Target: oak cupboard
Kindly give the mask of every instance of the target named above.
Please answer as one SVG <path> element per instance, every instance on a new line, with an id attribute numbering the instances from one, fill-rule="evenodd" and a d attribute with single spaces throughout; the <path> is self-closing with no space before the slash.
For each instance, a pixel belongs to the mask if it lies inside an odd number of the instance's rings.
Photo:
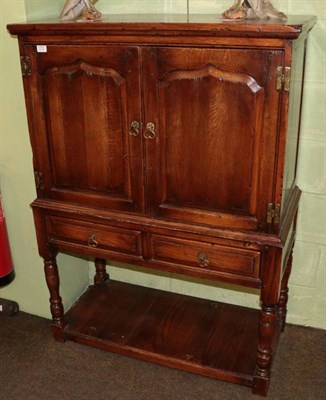
<path id="1" fill-rule="evenodd" d="M 270 380 L 273 353 L 285 323 L 287 296 L 300 191 L 296 184 L 296 173 L 306 44 L 308 33 L 315 23 L 315 17 L 290 17 L 286 23 L 271 21 L 223 22 L 212 16 L 121 16 L 107 16 L 97 23 L 81 23 L 52 21 L 8 25 L 8 31 L 18 36 L 37 191 L 37 199 L 32 203 L 40 255 L 44 258 L 45 274 L 50 293 L 53 335 L 58 341 L 70 340 L 251 387 L 254 393 L 266 395 Z M 221 281 L 260 289 L 262 311 L 111 281 L 106 272 L 106 260 L 113 260 L 215 281 Z M 64 313 L 60 295 L 56 254 L 62 251 L 95 258 L 95 281 L 69 311 Z"/>

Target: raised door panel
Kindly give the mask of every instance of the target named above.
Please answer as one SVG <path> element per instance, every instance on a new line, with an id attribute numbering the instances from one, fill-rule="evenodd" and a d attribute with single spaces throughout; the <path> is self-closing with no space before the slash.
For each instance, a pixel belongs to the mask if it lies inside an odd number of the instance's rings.
<path id="1" fill-rule="evenodd" d="M 189 49 L 162 49 L 144 49 L 147 69 L 145 73 L 146 78 L 145 103 L 146 122 L 151 121 L 156 127 L 156 138 L 146 140 L 147 160 L 147 179 L 152 195 L 148 203 L 148 207 L 154 215 L 181 220 L 247 229 L 263 229 L 267 203 L 271 201 L 275 152 L 264 148 L 264 143 L 269 141 L 275 146 L 278 124 L 277 117 L 271 113 L 278 100 L 278 95 L 268 74 L 271 64 L 276 65 L 276 60 L 280 58 L 277 52 L 270 54 L 266 51 L 215 50 Z"/>
<path id="2" fill-rule="evenodd" d="M 43 145 L 45 151 L 41 160 L 41 168 L 44 175 L 44 194 L 50 198 L 127 211 L 134 210 L 141 211 L 143 207 L 143 176 L 141 136 L 134 130 L 130 129 L 132 121 L 140 121 L 139 57 L 137 48 L 101 46 L 47 46 L 45 53 L 32 52 L 37 74 L 32 74 L 31 80 L 37 80 L 37 90 L 31 94 L 35 105 L 42 104 L 34 129 L 37 131 L 36 141 L 40 142 L 37 136 L 43 136 Z"/>

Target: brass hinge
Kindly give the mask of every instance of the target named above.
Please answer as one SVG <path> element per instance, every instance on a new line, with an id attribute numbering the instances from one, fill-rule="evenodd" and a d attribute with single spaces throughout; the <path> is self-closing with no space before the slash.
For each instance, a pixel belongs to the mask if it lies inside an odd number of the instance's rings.
<path id="1" fill-rule="evenodd" d="M 290 87 L 291 67 L 286 67 L 278 66 L 276 70 L 276 90 L 280 91 L 284 90 L 285 91 L 290 91 Z"/>
<path id="2" fill-rule="evenodd" d="M 44 176 L 43 172 L 35 171 L 34 173 L 36 189 L 44 189 Z"/>
<path id="3" fill-rule="evenodd" d="M 22 76 L 31 76 L 31 60 L 29 56 L 22 56 L 20 57 L 21 63 Z"/>
<path id="4" fill-rule="evenodd" d="M 280 214 L 281 208 L 280 204 L 276 203 L 277 204 L 271 203 L 269 203 L 267 207 L 267 224 L 271 225 L 274 224 L 279 224 L 280 222 Z"/>

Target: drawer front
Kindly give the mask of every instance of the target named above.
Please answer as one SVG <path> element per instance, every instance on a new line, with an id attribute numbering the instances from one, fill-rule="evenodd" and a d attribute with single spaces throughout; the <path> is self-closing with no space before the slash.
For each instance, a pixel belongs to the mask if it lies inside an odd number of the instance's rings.
<path id="1" fill-rule="evenodd" d="M 130 254 L 139 256 L 142 254 L 141 237 L 141 232 L 86 222 L 73 220 L 57 217 L 48 217 L 47 222 L 48 236 L 50 241 L 58 244 L 62 241 L 92 249 L 106 250 L 112 252 Z"/>
<path id="2" fill-rule="evenodd" d="M 258 251 L 249 250 L 230 247 L 214 244 L 181 239 L 172 239 L 164 236 L 152 235 L 151 240 L 151 256 L 153 261 L 187 266 L 199 270 L 229 274 L 257 279 L 259 278 L 260 255 Z"/>

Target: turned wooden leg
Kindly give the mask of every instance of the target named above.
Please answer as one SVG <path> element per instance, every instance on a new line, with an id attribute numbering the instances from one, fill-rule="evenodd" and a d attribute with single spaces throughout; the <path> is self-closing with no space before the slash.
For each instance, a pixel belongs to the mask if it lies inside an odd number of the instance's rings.
<path id="1" fill-rule="evenodd" d="M 96 258 L 95 261 L 95 265 L 96 273 L 94 277 L 94 283 L 97 284 L 102 284 L 109 280 L 109 276 L 106 272 L 106 260 Z"/>
<path id="2" fill-rule="evenodd" d="M 278 319 L 280 323 L 281 327 L 281 331 L 283 332 L 284 330 L 286 319 L 287 310 L 288 294 L 289 288 L 288 290 L 288 285 L 290 274 L 291 274 L 293 257 L 292 254 L 291 254 L 288 260 L 287 265 L 285 269 L 283 279 L 282 279 L 280 295 L 278 305 L 277 311 L 278 315 Z"/>
<path id="3" fill-rule="evenodd" d="M 65 340 L 63 330 L 65 326 L 64 317 L 64 310 L 61 298 L 59 294 L 59 289 L 60 283 L 57 264 L 56 263 L 55 257 L 53 258 L 44 260 L 44 269 L 45 273 L 46 281 L 50 294 L 50 308 L 52 316 L 52 321 L 53 321 L 51 326 L 53 335 L 56 340 L 62 342 Z"/>
<path id="4" fill-rule="evenodd" d="M 254 375 L 252 392 L 263 396 L 267 395 L 270 379 L 270 373 L 272 361 L 273 339 L 275 335 L 276 321 L 276 305 L 266 305 L 264 304 L 260 313 L 259 330 L 259 339 L 257 352 L 256 367 Z"/>

